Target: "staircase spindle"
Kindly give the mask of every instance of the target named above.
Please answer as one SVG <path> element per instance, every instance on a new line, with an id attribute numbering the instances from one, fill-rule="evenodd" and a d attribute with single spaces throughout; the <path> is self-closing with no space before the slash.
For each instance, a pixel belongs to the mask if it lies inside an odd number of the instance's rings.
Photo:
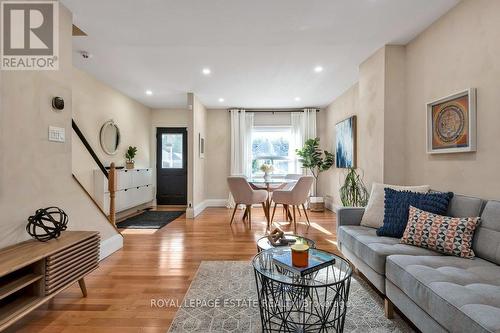
<path id="1" fill-rule="evenodd" d="M 110 166 L 108 182 L 108 187 L 110 198 L 109 221 L 110 221 L 112 225 L 116 226 L 116 209 L 115 203 L 116 181 L 116 172 L 115 163 L 113 162 Z"/>

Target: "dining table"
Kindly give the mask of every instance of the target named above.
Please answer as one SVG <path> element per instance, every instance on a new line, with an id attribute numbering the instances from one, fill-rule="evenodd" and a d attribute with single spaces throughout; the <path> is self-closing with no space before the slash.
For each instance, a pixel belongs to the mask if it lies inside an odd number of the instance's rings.
<path id="1" fill-rule="evenodd" d="M 251 178 L 247 181 L 253 189 L 258 190 L 267 190 L 268 194 L 266 201 L 263 206 L 263 207 L 267 222 L 267 228 L 269 229 L 271 225 L 271 217 L 270 215 L 271 211 L 272 195 L 273 191 L 282 189 L 286 187 L 291 184 L 296 183 L 297 180 L 293 179 L 283 178 L 269 178 L 257 177 L 255 178 Z"/>

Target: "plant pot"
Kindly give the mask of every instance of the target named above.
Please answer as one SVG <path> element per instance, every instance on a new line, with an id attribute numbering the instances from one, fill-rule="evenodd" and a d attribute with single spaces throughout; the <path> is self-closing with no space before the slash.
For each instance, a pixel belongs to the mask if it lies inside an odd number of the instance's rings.
<path id="1" fill-rule="evenodd" d="M 134 169 L 134 162 L 128 162 L 127 160 L 126 165 L 126 169 Z"/>
<path id="2" fill-rule="evenodd" d="M 309 200 L 309 207 L 310 211 L 317 212 L 322 212 L 325 210 L 324 197 L 310 197 Z"/>

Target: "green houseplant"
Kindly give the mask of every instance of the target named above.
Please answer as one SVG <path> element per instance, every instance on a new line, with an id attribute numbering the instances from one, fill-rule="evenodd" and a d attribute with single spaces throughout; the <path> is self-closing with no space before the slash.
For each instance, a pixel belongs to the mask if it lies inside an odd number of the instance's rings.
<path id="1" fill-rule="evenodd" d="M 125 157 L 127 159 L 126 162 L 126 168 L 129 169 L 133 169 L 134 167 L 134 159 L 137 153 L 137 147 L 129 146 L 126 152 Z"/>
<path id="2" fill-rule="evenodd" d="M 366 206 L 369 196 L 368 192 L 361 177 L 354 168 L 349 168 L 347 172 L 346 177 L 344 183 L 340 189 L 340 196 L 343 206 L 348 207 L 361 207 Z"/>
<path id="3" fill-rule="evenodd" d="M 325 150 L 323 151 L 319 146 L 320 138 L 316 138 L 314 139 L 310 139 L 306 141 L 302 149 L 297 149 L 295 153 L 300 157 L 299 162 L 302 163 L 303 168 L 309 169 L 315 180 L 315 185 L 313 191 L 313 196 L 310 197 L 310 209 L 314 211 L 324 211 L 324 197 L 317 197 L 316 190 L 317 192 L 317 182 L 320 173 L 329 170 L 333 165 L 335 160 L 333 154 Z"/>

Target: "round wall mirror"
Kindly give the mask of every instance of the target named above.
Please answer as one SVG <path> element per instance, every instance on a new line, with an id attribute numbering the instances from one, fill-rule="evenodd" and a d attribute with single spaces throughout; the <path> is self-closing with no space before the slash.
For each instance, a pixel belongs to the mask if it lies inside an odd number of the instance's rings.
<path id="1" fill-rule="evenodd" d="M 120 143 L 120 131 L 118 127 L 113 120 L 109 120 L 101 127 L 100 134 L 100 142 L 101 146 L 105 153 L 112 155 L 116 154 Z"/>

